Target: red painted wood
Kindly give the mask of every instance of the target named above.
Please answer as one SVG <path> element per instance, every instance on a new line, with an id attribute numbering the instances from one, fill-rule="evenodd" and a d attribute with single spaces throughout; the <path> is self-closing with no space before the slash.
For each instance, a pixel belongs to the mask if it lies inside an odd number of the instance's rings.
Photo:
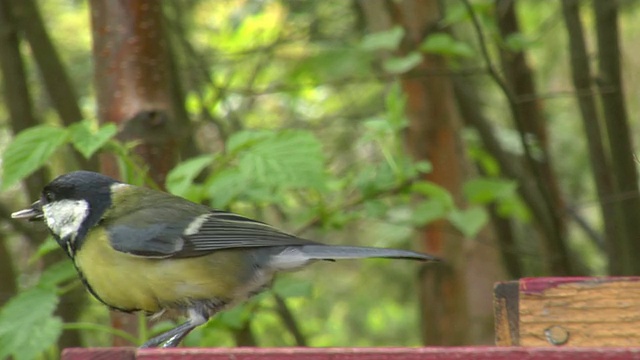
<path id="1" fill-rule="evenodd" d="M 112 347 L 110 348 L 69 348 L 63 350 L 61 358 L 65 360 L 136 360 L 136 353 L 137 349 L 132 347 Z"/>
<path id="2" fill-rule="evenodd" d="M 548 360 L 611 360 L 634 359 L 640 360 L 640 348 L 561 348 L 485 347 L 430 347 L 428 348 L 214 348 L 172 349 L 152 349 L 138 350 L 131 348 L 79 349 L 66 349 L 62 355 L 62 360 L 104 360 L 108 359 L 119 360 L 262 360 Z"/>
<path id="3" fill-rule="evenodd" d="M 526 294 L 535 294 L 540 293 L 550 288 L 556 287 L 562 284 L 571 283 L 583 283 L 587 284 L 591 283 L 594 284 L 610 282 L 627 282 L 631 281 L 635 282 L 640 281 L 640 277 L 542 277 L 538 278 L 523 278 L 519 280 L 520 288 L 520 292 Z"/>

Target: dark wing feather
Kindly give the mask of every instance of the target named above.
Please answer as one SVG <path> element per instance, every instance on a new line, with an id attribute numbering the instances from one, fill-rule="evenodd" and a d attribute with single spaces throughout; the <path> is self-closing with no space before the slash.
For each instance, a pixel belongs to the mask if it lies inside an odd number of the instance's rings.
<path id="1" fill-rule="evenodd" d="M 203 207 L 180 198 L 174 198 L 169 211 L 160 201 L 153 206 L 144 206 L 118 217 L 118 225 L 104 224 L 108 231 L 112 247 L 119 251 L 140 256 L 162 258 L 180 258 L 202 256 L 217 250 L 240 248 L 319 244 L 281 231 L 269 225 L 228 212 L 207 210 L 207 212 L 202 211 Z M 207 216 L 198 229 L 191 229 L 191 234 L 184 233 L 196 218 L 203 215 Z M 177 199 L 182 200 L 180 207 L 176 203 Z M 137 224 L 135 226 L 121 224 Z"/>

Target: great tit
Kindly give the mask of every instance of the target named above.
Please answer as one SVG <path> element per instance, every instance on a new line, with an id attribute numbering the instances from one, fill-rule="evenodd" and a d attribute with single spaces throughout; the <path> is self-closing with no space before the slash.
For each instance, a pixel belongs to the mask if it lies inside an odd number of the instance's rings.
<path id="1" fill-rule="evenodd" d="M 144 311 L 148 314 L 159 314 L 170 311 L 186 315 L 188 321 L 147 341 L 141 347 L 175 347 L 192 330 L 223 309 L 230 307 L 266 289 L 277 272 L 298 269 L 317 260 L 365 258 L 398 258 L 431 261 L 438 260 L 434 256 L 405 250 L 347 246 L 331 246 L 294 236 L 261 222 L 228 212 L 216 210 L 167 193 L 123 183 L 98 173 L 85 171 L 77 171 L 60 176 L 44 187 L 40 199 L 29 208 L 13 213 L 11 217 L 27 219 L 31 221 L 43 220 L 57 242 L 72 260 L 83 283 L 90 293 L 110 308 L 126 312 Z"/>

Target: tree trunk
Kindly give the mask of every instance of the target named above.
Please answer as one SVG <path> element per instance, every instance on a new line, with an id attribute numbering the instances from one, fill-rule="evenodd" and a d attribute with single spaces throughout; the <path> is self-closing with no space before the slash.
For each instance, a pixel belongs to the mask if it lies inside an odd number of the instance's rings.
<path id="1" fill-rule="evenodd" d="M 123 141 L 137 140 L 138 144 L 134 150 L 135 154 L 140 157 L 148 167 L 150 177 L 161 187 L 169 170 L 177 163 L 180 145 L 185 133 L 178 124 L 172 93 L 170 55 L 163 28 L 163 19 L 160 1 L 143 0 L 120 2 L 91 0 L 92 27 L 94 43 L 93 50 L 95 61 L 95 81 L 97 93 L 99 118 L 102 123 L 111 122 L 118 124 L 120 131 L 118 138 Z M 126 315 L 113 313 L 112 320 L 113 325 L 135 333 L 137 322 L 136 318 Z M 104 173 L 115 176 L 119 176 L 116 159 L 104 156 L 101 160 L 101 168 Z M 113 345 L 126 345 L 116 338 Z"/>
<path id="2" fill-rule="evenodd" d="M 12 130 L 16 133 L 39 124 L 32 111 L 32 105 L 21 55 L 19 48 L 19 39 L 16 32 L 17 22 L 13 15 L 14 11 L 9 0 L 0 0 L 0 23 L 4 27 L 0 41 L 0 62 L 5 88 L 6 103 L 9 110 Z M 64 322 L 72 322 L 77 321 L 85 298 L 83 293 L 79 290 L 68 292 L 61 297 L 56 313 L 61 316 Z M 27 178 L 25 182 L 28 193 L 29 199 L 38 199 L 42 190 L 46 184 L 48 178 L 43 168 Z M 58 341 L 60 348 L 81 346 L 80 335 L 77 331 L 65 331 Z M 66 256 L 61 252 L 54 252 L 44 258 L 45 266 L 62 261 L 66 261 Z M 46 233 L 42 231 L 31 232 L 29 239 L 35 244 L 39 244 L 45 239 Z M 0 251 L 0 262 L 9 266 L 13 262 L 8 258 L 2 258 L 9 255 L 6 251 Z M 10 269 L 6 266 L 3 270 L 2 278 L 8 279 L 12 274 L 6 272 Z M 10 284 L 6 284 L 8 289 Z"/>
<path id="3" fill-rule="evenodd" d="M 619 45 L 617 1 L 593 1 L 596 18 L 596 28 L 599 63 L 599 70 L 597 82 L 604 111 L 604 118 L 608 134 L 609 146 L 614 184 L 616 191 L 613 199 L 618 205 L 624 226 L 618 229 L 616 251 L 623 256 L 608 259 L 612 262 L 621 263 L 615 270 L 620 271 L 619 275 L 640 275 L 640 262 L 638 258 L 640 251 L 640 242 L 637 238 L 640 233 L 640 193 L 638 187 L 638 178 L 633 146 L 625 107 L 619 58 L 621 54 Z"/>
<path id="4" fill-rule="evenodd" d="M 552 275 L 571 275 L 573 271 L 566 241 L 565 208 L 555 174 L 552 167 L 542 104 L 537 95 L 533 75 L 523 51 L 511 51 L 501 46 L 500 52 L 505 79 L 512 96 L 516 100 L 514 119 L 518 131 L 522 133 L 522 139 L 534 139 L 540 158 L 536 159 L 532 158 L 526 160 L 530 166 L 539 190 L 539 194 L 545 206 L 544 212 L 548 214 L 548 221 L 542 226 L 544 243 L 545 257 L 549 264 L 549 269 Z M 514 1 L 510 0 L 496 0 L 497 25 L 503 39 L 520 32 Z"/>
<path id="5" fill-rule="evenodd" d="M 523 199 L 528 203 L 533 213 L 544 211 L 536 190 L 527 180 L 527 176 L 522 166 L 514 157 L 504 150 L 496 136 L 495 129 L 482 112 L 482 103 L 478 95 L 479 91 L 474 84 L 460 77 L 454 77 L 453 82 L 455 95 L 461 116 L 466 124 L 477 131 L 485 149 L 489 152 L 498 163 L 504 176 L 514 180 L 519 184 L 518 190 Z M 522 277 L 525 273 L 520 262 L 517 243 L 511 221 L 497 216 L 494 206 L 490 206 L 491 218 L 498 240 L 504 266 L 510 278 L 515 279 Z"/>
<path id="6" fill-rule="evenodd" d="M 0 0 L 0 25 L 2 29 L 0 33 L 0 65 L 4 89 L 5 103 L 9 113 L 10 125 L 14 134 L 39 124 L 32 110 L 32 103 L 27 83 L 17 30 L 17 23 L 9 0 Z M 29 199 L 39 199 L 41 191 L 48 181 L 44 168 L 37 171 L 25 180 L 26 189 L 28 193 Z"/>
<path id="7" fill-rule="evenodd" d="M 444 221 L 438 221 L 422 229 L 419 234 L 421 245 L 425 251 L 442 255 L 447 261 L 447 265 L 436 265 L 425 267 L 421 274 L 421 303 L 424 343 L 430 345 L 451 345 L 491 343 L 493 339 L 492 302 L 486 294 L 491 291 L 494 282 L 504 278 L 493 234 L 487 229 L 478 236 L 484 241 L 464 240 Z M 440 56 L 424 54 L 422 63 L 400 80 L 407 99 L 407 114 L 409 125 L 406 135 L 406 142 L 409 152 L 418 160 L 430 160 L 434 169 L 424 178 L 447 189 L 453 196 L 458 206 L 463 206 L 461 188 L 470 168 L 465 160 L 464 151 L 460 135 L 460 120 L 454 103 L 452 83 L 446 61 Z M 437 23 L 441 18 L 441 10 L 436 0 L 373 1 L 361 0 L 359 4 L 372 32 L 387 29 L 394 24 L 404 27 L 406 34 L 400 49 L 401 56 L 416 51 L 424 39 L 437 27 Z M 434 76 L 412 76 L 413 72 L 420 74 L 443 74 Z"/>
<path id="8" fill-rule="evenodd" d="M 81 113 L 76 92 L 64 66 L 45 28 L 41 14 L 34 0 L 10 0 L 20 28 L 29 44 L 30 48 L 43 80 L 44 84 L 53 106 L 65 127 L 84 119 Z M 87 170 L 97 170 L 97 161 L 84 159 L 79 152 L 74 151 L 74 156 L 80 168 Z"/>
<path id="9" fill-rule="evenodd" d="M 589 56 L 584 37 L 584 33 L 579 12 L 580 2 L 576 0 L 563 0 L 562 5 L 563 15 L 569 38 L 571 68 L 573 84 L 577 94 L 576 99 L 578 103 L 586 135 L 589 154 L 589 158 L 599 200 L 600 208 L 604 224 L 605 241 L 609 262 L 609 273 L 613 275 L 619 275 L 630 272 L 622 265 L 632 263 L 635 255 L 629 252 L 624 252 L 618 243 L 624 239 L 618 234 L 618 230 L 624 228 L 623 216 L 615 202 L 610 200 L 615 197 L 615 190 L 612 176 L 613 172 L 604 144 L 606 141 L 601 120 L 597 108 L 592 79 L 592 74 L 589 63 Z"/>

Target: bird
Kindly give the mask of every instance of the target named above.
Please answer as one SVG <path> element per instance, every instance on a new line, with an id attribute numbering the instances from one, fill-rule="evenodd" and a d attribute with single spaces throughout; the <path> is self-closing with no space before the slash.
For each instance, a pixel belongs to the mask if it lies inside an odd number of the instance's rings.
<path id="1" fill-rule="evenodd" d="M 297 270 L 315 261 L 366 258 L 395 258 L 437 262 L 439 257 L 407 250 L 354 246 L 329 245 L 295 236 L 265 223 L 230 212 L 214 209 L 162 191 L 125 183 L 99 173 L 80 170 L 59 176 L 45 186 L 39 199 L 26 209 L 12 213 L 12 218 L 43 221 L 56 241 L 72 261 L 83 284 L 94 297 L 111 309 L 129 313 L 138 311 L 157 316 L 167 312 L 183 315 L 186 321 L 169 330 L 146 341 L 140 348 L 163 347 L 176 347 L 190 331 L 206 322 L 217 313 L 240 303 L 268 288 L 277 272 Z"/>

